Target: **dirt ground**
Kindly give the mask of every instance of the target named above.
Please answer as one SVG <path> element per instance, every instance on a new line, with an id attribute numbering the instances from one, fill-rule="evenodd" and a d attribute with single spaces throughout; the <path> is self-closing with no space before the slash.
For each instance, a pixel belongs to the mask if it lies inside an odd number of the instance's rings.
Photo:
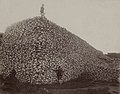
<path id="1" fill-rule="evenodd" d="M 119 91 L 119 85 L 118 83 L 114 83 L 100 82 L 85 81 L 73 80 L 72 81 L 66 82 L 62 84 L 61 85 L 57 83 L 49 85 L 32 85 L 28 83 L 18 83 L 15 85 L 16 84 L 11 84 L 7 83 L 6 85 L 2 85 L 1 83 L 0 90 L 0 94 L 120 94 Z"/>

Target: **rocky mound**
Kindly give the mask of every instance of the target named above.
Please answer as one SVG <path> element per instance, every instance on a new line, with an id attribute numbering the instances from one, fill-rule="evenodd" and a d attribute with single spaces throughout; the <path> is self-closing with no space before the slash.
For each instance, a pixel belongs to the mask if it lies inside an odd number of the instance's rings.
<path id="1" fill-rule="evenodd" d="M 14 24 L 6 29 L 6 31 L 3 35 L 2 46 L 2 48 L 0 52 L 0 56 L 2 64 L 2 72 L 6 78 L 14 68 L 15 72 L 16 70 L 16 77 L 22 82 L 28 82 L 38 84 L 49 84 L 53 83 L 57 81 L 57 76 L 54 70 L 57 70 L 59 66 L 61 67 L 64 72 L 62 77 L 62 81 L 67 81 L 71 79 L 74 79 L 78 77 L 83 76 L 84 72 L 88 74 L 90 79 L 95 80 L 101 80 L 110 81 L 117 80 L 118 78 L 118 71 L 110 68 L 108 63 L 104 60 L 100 58 L 109 59 L 109 58 L 104 56 L 102 53 L 91 46 L 85 41 L 63 28 L 50 21 L 46 18 L 38 17 L 34 17 Z"/>

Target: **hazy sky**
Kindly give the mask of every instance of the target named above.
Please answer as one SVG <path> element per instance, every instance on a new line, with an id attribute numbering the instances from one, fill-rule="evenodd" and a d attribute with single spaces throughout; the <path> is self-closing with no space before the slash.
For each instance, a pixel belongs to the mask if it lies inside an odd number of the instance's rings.
<path id="1" fill-rule="evenodd" d="M 46 17 L 50 20 L 65 28 L 71 32 L 72 32 L 77 35 L 81 38 L 85 40 L 94 47 L 99 50 L 103 51 L 104 53 L 111 52 L 120 52 L 120 42 L 119 44 L 120 38 L 120 0 L 0 0 L 0 32 L 4 32 L 6 27 L 13 23 L 30 17 L 34 17 L 39 15 L 39 11 L 42 3 L 46 4 L 45 5 L 45 9 Z"/>

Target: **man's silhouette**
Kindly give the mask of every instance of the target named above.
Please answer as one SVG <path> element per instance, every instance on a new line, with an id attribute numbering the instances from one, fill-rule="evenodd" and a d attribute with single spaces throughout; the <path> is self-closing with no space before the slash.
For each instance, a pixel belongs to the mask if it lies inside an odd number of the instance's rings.
<path id="1" fill-rule="evenodd" d="M 16 73 L 17 72 L 13 69 L 10 73 L 4 80 L 4 84 L 2 88 L 3 90 L 8 91 L 14 91 L 18 90 L 19 84 L 19 80 L 15 77 Z"/>
<path id="2" fill-rule="evenodd" d="M 40 11 L 41 15 L 41 17 L 44 17 L 45 13 L 44 12 L 44 5 L 43 3 Z"/>
<path id="3" fill-rule="evenodd" d="M 58 68 L 58 69 L 52 71 L 56 71 L 55 72 L 57 76 L 57 79 L 60 84 L 62 84 L 62 77 L 64 72 L 62 68 L 61 67 L 60 65 Z"/>

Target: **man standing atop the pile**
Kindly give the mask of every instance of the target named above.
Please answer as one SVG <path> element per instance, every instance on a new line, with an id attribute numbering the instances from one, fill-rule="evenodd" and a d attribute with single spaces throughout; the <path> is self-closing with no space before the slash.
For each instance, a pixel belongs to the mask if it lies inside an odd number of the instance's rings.
<path id="1" fill-rule="evenodd" d="M 42 16 L 44 18 L 45 13 L 44 12 L 44 5 L 43 3 L 40 11 L 41 18 Z"/>

